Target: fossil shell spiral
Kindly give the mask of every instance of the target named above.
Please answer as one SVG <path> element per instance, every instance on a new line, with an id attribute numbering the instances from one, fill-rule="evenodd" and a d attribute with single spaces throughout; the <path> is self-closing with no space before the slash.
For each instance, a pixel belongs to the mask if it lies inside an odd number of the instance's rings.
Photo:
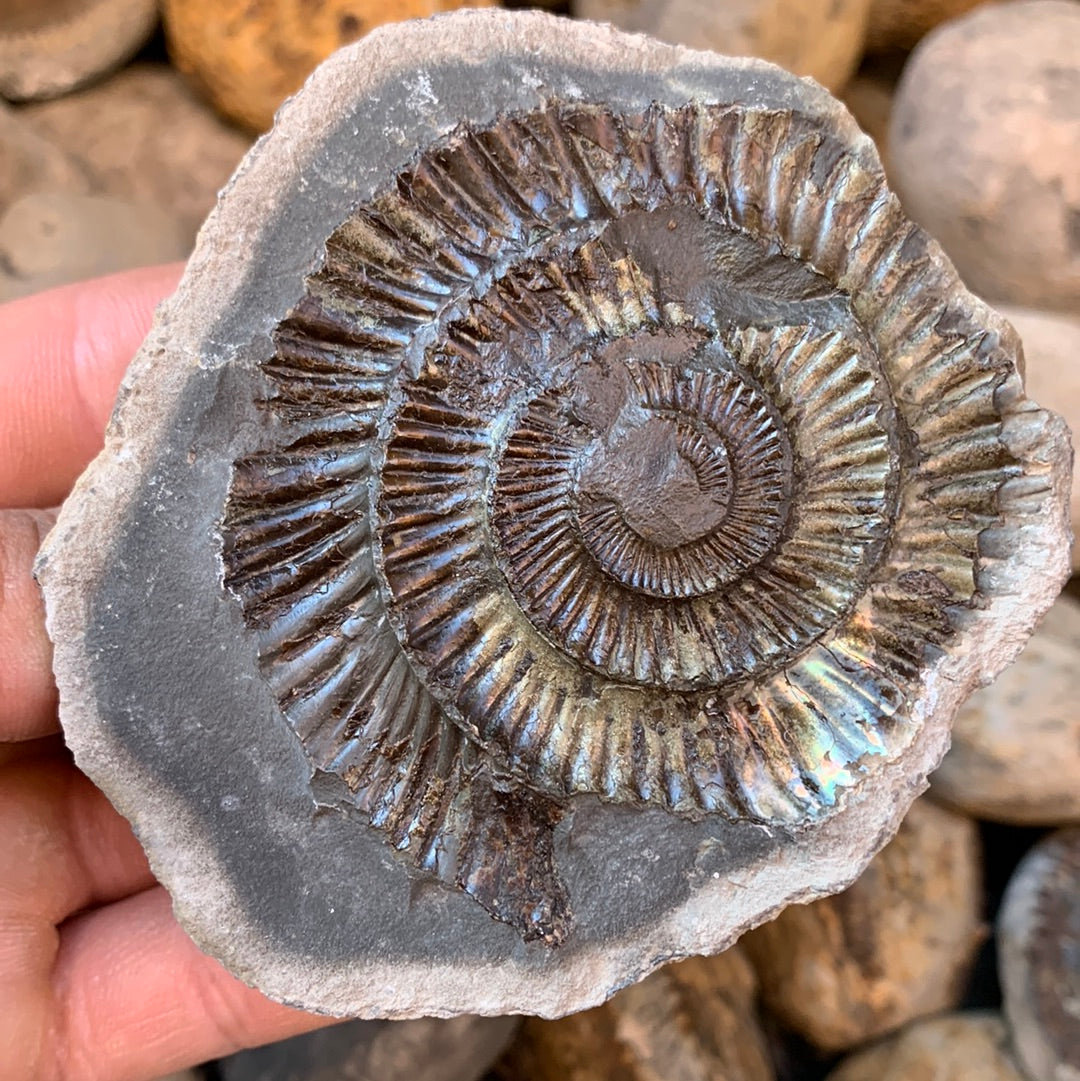
<path id="1" fill-rule="evenodd" d="M 980 534 L 996 521 L 998 490 L 1023 467 L 1000 441 L 1006 352 L 975 363 L 978 342 L 960 332 L 944 347 L 931 333 L 944 315 L 924 236 L 902 220 L 896 201 L 832 134 L 786 110 L 696 104 L 628 113 L 577 103 L 510 115 L 481 130 L 462 126 L 434 145 L 328 236 L 325 261 L 276 333 L 257 393 L 269 417 L 264 445 L 237 463 L 223 525 L 227 583 L 258 636 L 261 667 L 316 768 L 343 776 L 358 805 L 435 873 L 450 874 L 529 936 L 562 939 L 570 908 L 553 868 L 527 851 L 575 794 L 767 823 L 803 823 L 823 815 L 875 756 L 895 752 L 911 737 L 903 707 L 922 666 L 956 633 L 948 611 L 974 601 Z M 511 776 L 524 793 L 520 839 L 492 847 L 458 806 L 467 771 Z M 520 900 L 471 881 L 472 862 L 533 868 Z M 457 868 L 438 866 L 449 833 L 468 854 Z"/>
<path id="2" fill-rule="evenodd" d="M 614 890 L 671 891 L 650 905 L 664 929 L 607 969 L 608 988 L 680 951 L 712 947 L 782 901 L 842 885 L 883 841 L 941 753 L 949 719 L 964 694 L 1006 662 L 1068 568 L 1062 500 L 1067 450 L 1059 421 L 1022 398 L 1013 332 L 965 292 L 933 241 L 904 218 L 869 143 L 824 93 L 759 62 L 720 60 L 581 25 L 569 28 L 572 57 L 555 57 L 546 16 L 475 13 L 376 33 L 318 73 L 227 192 L 188 273 L 205 311 L 221 309 L 209 282 L 225 280 L 213 245 L 251 244 L 226 316 L 192 338 L 167 319 L 165 351 L 201 357 L 187 391 L 170 391 L 186 468 L 138 450 L 159 499 L 196 484 L 214 582 L 186 607 L 216 613 L 247 701 L 258 695 L 259 734 L 305 765 L 285 787 L 309 812 L 272 810 L 278 842 L 328 858 L 360 835 L 417 898 L 380 928 L 464 903 L 510 929 L 514 965 L 568 973 L 606 937 L 633 938 L 633 901 L 607 902 Z M 253 206 L 302 133 L 311 147 L 253 242 L 229 206 Z M 729 889 L 745 873 L 757 884 L 708 932 L 680 923 L 704 881 Z M 631 871 L 612 854 L 619 831 L 656 869 Z M 343 1000 L 306 994 L 303 1002 L 337 1010 Z M 517 992 L 501 1008 L 538 1007 Z M 316 121 L 321 93 L 333 121 Z M 285 771 L 261 753 L 258 769 Z"/>

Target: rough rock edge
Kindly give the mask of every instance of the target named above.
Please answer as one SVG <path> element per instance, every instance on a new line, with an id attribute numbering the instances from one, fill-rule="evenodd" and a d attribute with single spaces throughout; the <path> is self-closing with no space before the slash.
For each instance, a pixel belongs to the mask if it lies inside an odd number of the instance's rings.
<path id="1" fill-rule="evenodd" d="M 381 29 L 331 58 L 313 74 L 303 92 L 280 109 L 272 136 L 263 136 L 242 163 L 205 225 L 178 291 L 157 313 L 153 328 L 125 375 L 104 450 L 77 483 L 42 551 L 37 570 L 45 591 L 64 730 L 79 765 L 104 785 L 119 810 L 129 818 L 173 898 L 177 917 L 198 944 L 247 982 L 279 1001 L 334 1015 L 395 1018 L 526 1012 L 553 1017 L 598 1004 L 671 959 L 720 950 L 788 905 L 836 892 L 850 884 L 891 836 L 947 748 L 951 718 L 967 694 L 1009 664 L 1069 573 L 1068 436 L 1062 421 L 1021 400 L 1002 436 L 1016 454 L 1050 479 L 1052 491 L 1015 531 L 1015 551 L 1006 580 L 991 563 L 998 593 L 965 633 L 966 647 L 926 672 L 923 706 L 911 716 L 920 732 L 902 760 L 885 765 L 872 784 L 852 790 L 834 816 L 793 840 L 770 862 L 725 880 L 710 880 L 647 935 L 636 932 L 623 941 L 585 948 L 545 974 L 507 964 L 368 962 L 322 966 L 282 950 L 275 956 L 238 902 L 212 849 L 189 812 L 170 803 L 122 747 L 106 739 L 90 690 L 91 660 L 81 648 L 89 595 L 103 572 L 108 533 L 128 506 L 170 415 L 154 409 L 154 400 L 172 402 L 188 380 L 190 367 L 172 362 L 172 357 L 196 357 L 202 366 L 227 365 L 231 353 L 201 336 L 236 293 L 227 286 L 259 273 L 251 253 L 251 219 L 262 219 L 270 177 L 297 170 L 297 163 L 312 157 L 350 102 L 417 71 L 416 56 L 478 63 L 478 42 L 486 42 L 485 52 L 516 56 L 526 64 L 582 65 L 665 77 L 676 87 L 680 65 L 767 75 L 776 70 L 762 61 L 722 58 L 585 23 L 572 35 L 546 14 L 488 11 L 460 13 Z M 805 79 L 803 108 L 835 126 L 857 154 L 877 168 L 877 153 L 841 104 Z M 962 289 L 958 277 L 954 295 L 988 327 L 1016 346 L 1016 334 L 994 311 Z M 49 567 L 51 555 L 71 540 L 77 524 L 79 534 L 61 572 Z M 930 244 L 930 258 L 950 266 L 939 246 Z M 269 336 L 277 317 L 267 311 L 261 331 Z M 207 269 L 226 259 L 231 278 Z M 199 896 L 197 909 L 185 905 L 184 896 Z M 312 253 L 308 273 L 318 265 L 320 254 Z"/>

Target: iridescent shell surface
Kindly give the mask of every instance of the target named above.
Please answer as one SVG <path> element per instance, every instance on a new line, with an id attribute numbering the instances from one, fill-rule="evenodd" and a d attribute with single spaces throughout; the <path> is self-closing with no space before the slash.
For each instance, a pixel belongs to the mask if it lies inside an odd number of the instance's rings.
<path id="1" fill-rule="evenodd" d="M 1000 437 L 1011 360 L 992 334 L 975 333 L 949 308 L 946 275 L 883 182 L 834 132 L 791 111 L 696 102 L 627 112 L 599 103 L 558 103 L 450 131 L 332 231 L 302 299 L 279 325 L 255 390 L 265 423 L 258 450 L 236 461 L 221 525 L 225 581 L 257 636 L 261 670 L 315 770 L 340 777 L 356 807 L 419 867 L 463 889 L 525 936 L 559 944 L 573 925 L 573 903 L 552 859 L 551 832 L 575 797 L 796 828 L 826 816 L 877 756 L 895 756 L 912 737 L 908 695 L 978 599 L 980 541 L 998 518 L 998 491 L 1022 470 Z"/>

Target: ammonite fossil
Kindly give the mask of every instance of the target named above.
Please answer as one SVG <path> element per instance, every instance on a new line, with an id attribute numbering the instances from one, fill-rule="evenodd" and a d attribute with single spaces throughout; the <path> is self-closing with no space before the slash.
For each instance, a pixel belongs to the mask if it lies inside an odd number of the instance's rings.
<path id="1" fill-rule="evenodd" d="M 902 216 L 869 142 L 825 92 L 760 62 L 724 60 L 545 16 L 483 12 L 381 30 L 321 68 L 240 170 L 205 228 L 185 280 L 130 372 L 110 447 L 68 505 L 42 563 L 68 729 L 79 760 L 134 821 L 195 939 L 273 995 L 314 1008 L 354 1014 L 511 1009 L 557 1012 L 593 1002 L 673 956 L 717 948 L 785 902 L 842 887 L 886 839 L 944 749 L 949 720 L 965 693 L 1008 661 L 1067 573 L 1067 445 L 1060 422 L 1023 398 L 1012 330 L 965 291 L 935 244 Z"/>

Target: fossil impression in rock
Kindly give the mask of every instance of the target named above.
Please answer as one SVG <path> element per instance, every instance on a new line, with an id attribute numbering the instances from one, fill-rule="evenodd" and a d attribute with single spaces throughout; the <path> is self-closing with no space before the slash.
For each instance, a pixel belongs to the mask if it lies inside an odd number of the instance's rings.
<path id="1" fill-rule="evenodd" d="M 185 279 L 129 373 L 108 448 L 69 502 L 41 561 L 68 734 L 81 763 L 133 821 L 195 939 L 272 995 L 313 1008 L 355 1014 L 512 1010 L 557 1013 L 591 1004 L 673 956 L 718 949 L 780 905 L 843 887 L 886 839 L 944 750 L 949 720 L 964 695 L 1010 659 L 1068 571 L 1064 426 L 1023 397 L 1011 328 L 965 291 L 935 244 L 901 215 L 870 143 L 824 91 L 760 62 L 723 59 L 536 14 L 477 12 L 380 30 L 324 65 L 243 165 L 204 230 Z"/>

